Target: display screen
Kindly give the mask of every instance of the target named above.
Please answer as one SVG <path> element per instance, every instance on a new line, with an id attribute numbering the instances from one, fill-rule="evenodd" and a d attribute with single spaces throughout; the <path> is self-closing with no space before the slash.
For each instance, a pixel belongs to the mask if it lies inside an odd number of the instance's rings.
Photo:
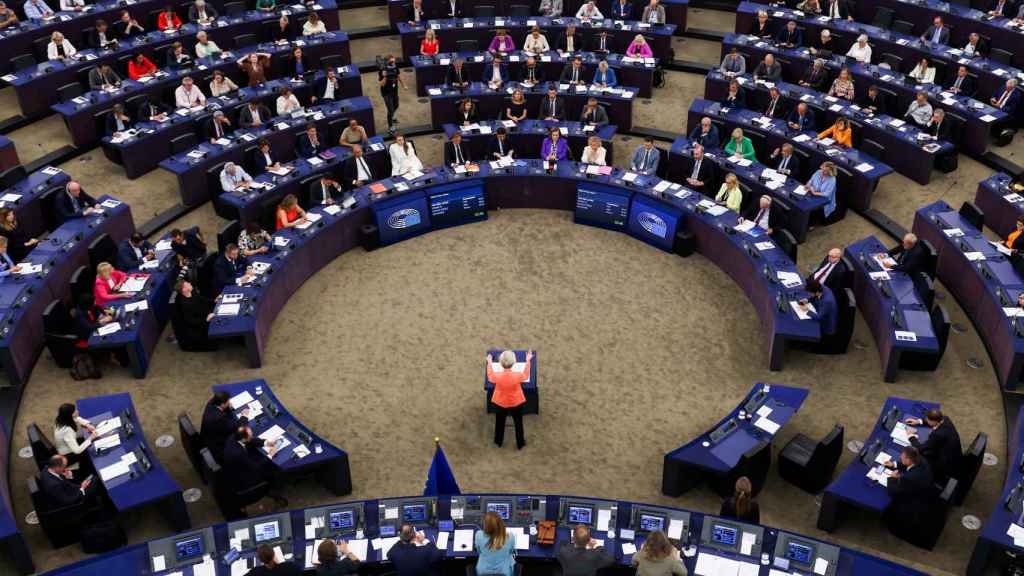
<path id="1" fill-rule="evenodd" d="M 427 504 L 415 504 L 413 505 L 404 505 L 402 511 L 402 517 L 404 522 L 422 522 L 427 520 Z"/>
<path id="2" fill-rule="evenodd" d="M 641 514 L 639 518 L 639 530 L 651 532 L 665 529 L 664 528 L 665 519 L 663 516 L 646 514 Z"/>
<path id="3" fill-rule="evenodd" d="M 274 540 L 280 537 L 280 528 L 278 520 L 253 524 L 254 539 L 257 544 Z"/>
<path id="4" fill-rule="evenodd" d="M 482 182 L 476 181 L 448 185 L 435 188 L 430 193 L 429 200 L 431 221 L 435 229 L 459 225 L 472 222 L 487 220 L 487 215 L 485 194 Z"/>
<path id="5" fill-rule="evenodd" d="M 428 210 L 426 197 L 421 192 L 411 192 L 396 198 L 377 202 L 373 204 L 376 222 L 379 230 L 381 243 L 385 245 L 397 242 L 430 230 L 431 222 Z"/>
<path id="6" fill-rule="evenodd" d="M 805 564 L 810 564 L 813 556 L 813 548 L 810 546 L 796 541 L 792 541 L 788 543 L 786 551 L 786 556 L 789 560 Z"/>
<path id="7" fill-rule="evenodd" d="M 393 537 L 396 533 L 396 527 L 392 525 L 380 525 L 380 535 L 384 537 Z"/>
<path id="8" fill-rule="evenodd" d="M 203 555 L 204 551 L 204 546 L 202 536 L 196 536 L 175 542 L 175 550 L 176 560 L 179 562 L 187 561 Z"/>
<path id="9" fill-rule="evenodd" d="M 503 520 L 509 521 L 511 505 L 507 502 L 488 502 L 486 506 L 488 512 L 494 512 Z"/>
<path id="10" fill-rule="evenodd" d="M 615 230 L 624 231 L 628 220 L 631 193 L 620 189 L 590 184 L 580 184 L 577 188 L 577 192 L 574 218 L 574 222 Z"/>
<path id="11" fill-rule="evenodd" d="M 677 208 L 649 199 L 637 196 L 633 200 L 629 213 L 629 221 L 628 230 L 631 235 L 652 245 L 667 251 L 671 251 L 674 244 L 676 230 L 681 213 Z"/>
<path id="12" fill-rule="evenodd" d="M 735 546 L 736 542 L 737 532 L 736 528 L 718 524 L 714 524 L 712 527 L 712 542 L 729 546 Z"/>
<path id="13" fill-rule="evenodd" d="M 350 510 L 329 512 L 329 526 L 331 530 L 339 530 L 350 529 L 354 527 L 355 519 L 354 511 Z"/>
<path id="14" fill-rule="evenodd" d="M 586 506 L 574 506 L 570 505 L 568 508 L 568 520 L 570 523 L 587 524 L 592 524 L 593 508 Z"/>

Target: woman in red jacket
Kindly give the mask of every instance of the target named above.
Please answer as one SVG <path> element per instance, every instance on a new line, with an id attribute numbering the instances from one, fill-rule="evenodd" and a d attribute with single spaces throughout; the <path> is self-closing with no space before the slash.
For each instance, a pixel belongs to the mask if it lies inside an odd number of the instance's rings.
<path id="1" fill-rule="evenodd" d="M 96 307 L 102 307 L 112 301 L 133 296 L 134 292 L 122 292 L 121 288 L 123 284 L 128 277 L 126 273 L 116 270 L 112 265 L 106 262 L 101 262 L 97 267 L 96 278 L 94 284 L 94 298 Z"/>
<path id="2" fill-rule="evenodd" d="M 181 27 L 182 23 L 180 19 L 176 14 L 172 6 L 167 6 L 165 10 L 158 15 L 157 25 L 160 30 L 175 30 Z"/>
<path id="3" fill-rule="evenodd" d="M 521 372 L 516 372 L 512 369 L 516 362 L 515 352 L 506 349 L 498 358 L 502 371 L 494 371 L 492 355 L 488 354 L 486 360 L 487 380 L 495 385 L 491 401 L 496 407 L 495 433 L 494 440 L 495 444 L 501 447 L 503 443 L 506 417 L 511 413 L 515 426 L 517 449 L 522 449 L 526 444 L 523 426 L 522 413 L 526 400 L 522 388 L 522 383 L 529 379 L 533 354 L 532 350 L 527 352 L 525 364 Z"/>
<path id="4" fill-rule="evenodd" d="M 133 60 L 129 61 L 128 68 L 128 74 L 130 79 L 135 80 L 145 76 L 151 75 L 157 71 L 157 68 L 154 63 L 141 53 L 139 53 Z"/>

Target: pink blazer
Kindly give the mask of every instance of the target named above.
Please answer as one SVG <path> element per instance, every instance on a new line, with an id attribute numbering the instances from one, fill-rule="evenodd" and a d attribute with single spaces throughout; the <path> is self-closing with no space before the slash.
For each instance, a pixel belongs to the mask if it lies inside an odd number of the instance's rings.
<path id="1" fill-rule="evenodd" d="M 649 44 L 639 44 L 632 42 L 627 49 L 627 55 L 633 57 L 653 57 L 653 52 Z"/>
<path id="2" fill-rule="evenodd" d="M 97 275 L 94 285 L 94 297 L 96 306 L 103 306 L 109 302 L 123 298 L 124 296 L 110 288 L 108 281 L 98 276 Z M 119 285 L 127 278 L 127 274 L 116 269 L 111 271 L 111 278 L 115 285 Z"/>

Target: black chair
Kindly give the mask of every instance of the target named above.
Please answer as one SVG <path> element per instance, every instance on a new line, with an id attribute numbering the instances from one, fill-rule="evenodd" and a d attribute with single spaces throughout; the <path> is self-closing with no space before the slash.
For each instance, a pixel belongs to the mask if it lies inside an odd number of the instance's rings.
<path id="1" fill-rule="evenodd" d="M 478 52 L 478 42 L 475 40 L 460 40 L 456 42 L 456 52 Z"/>
<path id="2" fill-rule="evenodd" d="M 83 296 L 92 296 L 94 287 L 95 275 L 95 268 L 85 265 L 80 265 L 73 273 L 69 282 L 72 304 L 76 306 L 81 300 Z"/>
<path id="3" fill-rule="evenodd" d="M 57 98 L 59 102 L 67 102 L 82 95 L 84 92 L 82 85 L 76 82 L 61 85 L 57 90 Z"/>
<path id="4" fill-rule="evenodd" d="M 239 49 L 253 45 L 257 44 L 258 40 L 256 34 L 249 33 L 251 34 L 242 34 L 235 37 L 235 47 Z"/>
<path id="5" fill-rule="evenodd" d="M 72 367 L 72 359 L 79 351 L 76 346 L 78 338 L 71 316 L 63 302 L 59 300 L 54 300 L 48 304 L 43 313 L 44 339 L 47 349 L 58 367 L 68 369 Z"/>
<path id="6" fill-rule="evenodd" d="M 770 151 L 765 134 L 750 130 L 744 130 L 744 136 L 750 139 L 757 158 L 766 158 L 770 152 Z"/>
<path id="7" fill-rule="evenodd" d="M 213 293 L 213 286 L 214 266 L 218 257 L 217 253 L 206 257 L 201 263 L 197 272 L 197 281 L 200 293 L 212 297 L 219 296 Z"/>
<path id="8" fill-rule="evenodd" d="M 774 230 L 772 237 L 778 246 L 793 262 L 797 261 L 798 244 L 792 233 L 788 230 L 784 229 Z"/>
<path id="9" fill-rule="evenodd" d="M 496 10 L 495 6 L 491 5 L 478 5 L 474 7 L 474 16 L 477 18 L 492 18 L 495 16 Z"/>
<path id="10" fill-rule="evenodd" d="M 259 223 L 264 230 L 272 230 L 276 229 L 275 222 L 277 208 L 281 201 L 280 197 L 269 196 L 260 200 Z"/>
<path id="11" fill-rule="evenodd" d="M 907 21 L 901 20 L 894 20 L 891 25 L 891 29 L 896 32 L 900 34 L 912 36 L 914 35 L 913 27 L 914 28 L 913 23 Z"/>
<path id="12" fill-rule="evenodd" d="M 926 269 L 925 271 L 929 277 L 933 280 L 935 279 L 937 269 L 938 255 L 937 251 L 929 241 L 924 239 L 919 239 L 919 243 L 923 246 L 926 254 Z"/>
<path id="13" fill-rule="evenodd" d="M 920 297 L 925 306 L 930 310 L 934 300 L 935 295 L 934 282 L 924 272 L 920 272 L 920 278 L 914 285 L 917 290 Z"/>
<path id="14" fill-rule="evenodd" d="M 11 167 L 0 173 L 0 189 L 4 189 L 11 188 L 19 182 L 27 178 L 27 173 L 24 167 L 20 164 Z"/>
<path id="15" fill-rule="evenodd" d="M 316 204 L 311 195 L 313 185 L 319 181 L 321 177 L 320 175 L 312 175 L 304 178 L 300 181 L 297 195 L 300 206 L 307 210 Z"/>
<path id="16" fill-rule="evenodd" d="M 246 2 L 229 2 L 224 4 L 224 13 L 228 16 L 232 17 L 241 15 L 245 12 L 246 8 Z"/>
<path id="17" fill-rule="evenodd" d="M 45 35 L 32 41 L 32 47 L 33 53 L 37 61 L 43 63 L 48 62 L 48 45 L 50 41 L 49 35 Z"/>
<path id="18" fill-rule="evenodd" d="M 92 510 L 83 502 L 59 508 L 51 506 L 40 489 L 37 478 L 33 476 L 27 480 L 28 488 L 33 506 L 35 510 L 40 526 L 54 548 L 59 549 L 76 543 L 80 540 L 82 530 L 85 525 L 85 517 Z"/>
<path id="19" fill-rule="evenodd" d="M 900 358 L 899 367 L 906 370 L 919 371 L 935 371 L 943 356 L 948 343 L 951 322 L 947 310 L 940 304 L 935 304 L 930 313 L 932 327 L 938 341 L 938 351 L 926 353 L 922 352 L 904 352 Z"/>
<path id="20" fill-rule="evenodd" d="M 344 129 L 348 126 L 348 118 L 337 118 L 327 123 L 327 137 L 329 142 L 338 142 Z"/>
<path id="21" fill-rule="evenodd" d="M 59 225 L 55 201 L 57 194 L 65 192 L 65 185 L 57 185 L 50 188 L 40 195 L 40 202 L 44 209 L 43 214 L 47 230 L 51 231 L 57 228 Z"/>
<path id="22" fill-rule="evenodd" d="M 237 243 L 238 237 L 242 229 L 241 224 L 236 220 L 231 220 L 221 227 L 217 234 L 217 238 L 218 252 L 224 252 L 228 244 L 233 244 Z"/>
<path id="23" fill-rule="evenodd" d="M 42 431 L 36 423 L 32 423 L 27 426 L 27 435 L 34 459 L 39 470 L 43 470 L 47 465 L 50 458 L 57 453 L 56 449 L 51 441 Z"/>
<path id="24" fill-rule="evenodd" d="M 979 232 L 982 231 L 984 222 L 984 212 L 973 203 L 969 201 L 964 201 L 959 211 L 959 215 L 974 226 Z"/>
<path id="25" fill-rule="evenodd" d="M 882 56 L 882 63 L 888 65 L 890 69 L 899 73 L 902 69 L 902 65 L 903 59 L 899 56 L 889 53 L 884 53 Z"/>
<path id="26" fill-rule="evenodd" d="M 976 437 L 958 463 L 954 477 L 957 481 L 957 485 L 953 494 L 952 503 L 958 506 L 962 505 L 980 470 L 987 447 L 987 433 L 981 432 Z"/>
<path id="27" fill-rule="evenodd" d="M 221 467 L 213 458 L 208 448 L 201 448 L 200 453 L 204 474 L 212 488 L 214 498 L 226 520 L 231 521 L 246 518 L 245 507 L 262 499 L 267 493 L 269 486 L 265 481 L 243 491 L 236 491 L 230 474 L 224 472 Z"/>
<path id="28" fill-rule="evenodd" d="M 516 4 L 509 7 L 509 16 L 515 18 L 517 17 L 522 18 L 528 18 L 531 14 L 531 9 L 529 5 Z"/>
<path id="29" fill-rule="evenodd" d="M 875 7 L 875 14 L 873 20 L 871 21 L 871 25 L 884 29 L 888 29 L 892 24 L 894 17 L 894 12 L 892 9 L 884 7 Z"/>
<path id="30" fill-rule="evenodd" d="M 224 168 L 226 162 L 220 162 L 207 169 L 206 173 L 207 175 L 206 179 L 209 193 L 213 198 L 218 198 L 222 191 L 220 180 L 220 175 Z"/>
<path id="31" fill-rule="evenodd" d="M 342 56 L 336 54 L 321 57 L 320 62 L 320 69 L 336 69 L 341 67 L 345 65 L 344 64 Z"/>
<path id="32" fill-rule="evenodd" d="M 820 354 L 831 355 L 845 354 L 848 349 L 856 323 L 856 298 L 851 288 L 845 287 L 834 293 L 837 304 L 838 312 L 835 332 L 830 335 L 822 334 L 821 340 L 813 347 L 813 351 Z"/>
<path id="33" fill-rule="evenodd" d="M 810 174 L 816 167 L 811 167 L 810 156 L 807 152 L 800 149 L 794 149 L 793 152 L 797 157 L 799 161 L 800 171 L 799 175 L 798 173 L 790 176 L 804 183 Z M 722 134 L 721 130 L 718 134 Z"/>
<path id="34" fill-rule="evenodd" d="M 861 143 L 860 147 L 860 151 L 862 154 L 866 154 L 875 158 L 882 162 L 885 148 L 877 142 L 868 138 L 864 138 Z"/>
<path id="35" fill-rule="evenodd" d="M 992 48 L 989 54 L 990 59 L 1001 64 L 1010 65 L 1013 58 L 1013 54 L 1006 50 L 998 48 Z"/>
<path id="36" fill-rule="evenodd" d="M 941 487 L 937 486 L 931 502 L 919 518 L 909 518 L 902 515 L 898 507 L 890 506 L 883 515 L 885 523 L 893 535 L 906 541 L 915 546 L 929 550 L 933 549 L 941 534 L 947 519 L 954 494 L 956 490 L 957 480 L 951 478 Z"/>
<path id="37" fill-rule="evenodd" d="M 35 66 L 37 62 L 36 58 L 31 54 L 22 54 L 11 59 L 12 68 L 16 71 L 26 69 Z"/>
<path id="38" fill-rule="evenodd" d="M 171 139 L 169 145 L 169 152 L 171 156 L 190 150 L 196 146 L 198 142 L 195 133 L 185 133 Z"/>
<path id="39" fill-rule="evenodd" d="M 731 472 L 718 478 L 714 486 L 717 493 L 724 498 L 730 496 L 734 493 L 736 480 L 745 476 L 750 480 L 752 487 L 752 495 L 756 496 L 764 485 L 771 465 L 771 444 L 769 440 L 762 440 L 743 454 L 737 464 Z"/>
<path id="40" fill-rule="evenodd" d="M 783 479 L 806 492 L 815 494 L 821 492 L 831 481 L 835 469 L 842 454 L 844 434 L 844 427 L 838 424 L 821 440 L 816 441 L 801 433 L 788 442 L 779 454 L 778 471 Z"/>
<path id="41" fill-rule="evenodd" d="M 206 468 L 203 464 L 203 460 L 200 451 L 206 447 L 199 433 L 195 428 L 190 418 L 187 413 L 182 413 L 178 415 L 179 433 L 183 448 L 190 462 L 204 484 L 208 484 L 208 478 L 205 476 Z"/>
<path id="42" fill-rule="evenodd" d="M 101 262 L 106 262 L 112 264 L 116 264 L 117 250 L 117 245 L 111 237 L 105 233 L 101 233 L 89 243 L 88 251 L 90 266 L 94 271 Z"/>

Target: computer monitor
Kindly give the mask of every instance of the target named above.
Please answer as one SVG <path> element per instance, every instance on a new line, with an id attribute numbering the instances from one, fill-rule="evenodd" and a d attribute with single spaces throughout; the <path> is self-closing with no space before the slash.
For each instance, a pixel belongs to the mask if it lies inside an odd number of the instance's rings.
<path id="1" fill-rule="evenodd" d="M 175 541 L 174 544 L 175 558 L 178 563 L 186 562 L 202 556 L 205 552 L 205 548 L 202 534 L 195 534 Z"/>
<path id="2" fill-rule="evenodd" d="M 486 507 L 486 512 L 493 512 L 499 516 L 504 521 L 508 521 L 511 516 L 511 502 L 487 502 Z"/>
<path id="3" fill-rule="evenodd" d="M 716 523 L 712 525 L 711 541 L 722 546 L 728 546 L 732 547 L 736 546 L 738 530 L 736 527 Z"/>
<path id="4" fill-rule="evenodd" d="M 638 520 L 638 529 L 641 531 L 652 532 L 665 529 L 665 516 L 646 513 L 640 513 Z"/>
<path id="5" fill-rule="evenodd" d="M 418 503 L 416 504 L 407 504 L 402 506 L 402 518 L 403 522 L 425 522 L 428 518 L 428 508 L 426 503 Z"/>
<path id="6" fill-rule="evenodd" d="M 569 504 L 567 507 L 567 519 L 569 523 L 591 525 L 593 522 L 593 515 L 594 509 L 590 506 L 574 504 Z"/>
<path id="7" fill-rule="evenodd" d="M 791 561 L 804 565 L 810 565 L 814 557 L 814 545 L 808 542 L 804 542 L 792 539 L 787 544 L 785 554 L 786 558 Z"/>
<path id="8" fill-rule="evenodd" d="M 328 512 L 328 526 L 331 531 L 341 531 L 350 530 L 355 527 L 355 511 L 351 509 L 345 509 L 341 510 L 336 510 Z"/>
<path id="9" fill-rule="evenodd" d="M 268 521 L 253 523 L 253 529 L 254 541 L 257 545 L 268 542 L 271 542 L 280 538 L 280 523 L 277 519 Z"/>

